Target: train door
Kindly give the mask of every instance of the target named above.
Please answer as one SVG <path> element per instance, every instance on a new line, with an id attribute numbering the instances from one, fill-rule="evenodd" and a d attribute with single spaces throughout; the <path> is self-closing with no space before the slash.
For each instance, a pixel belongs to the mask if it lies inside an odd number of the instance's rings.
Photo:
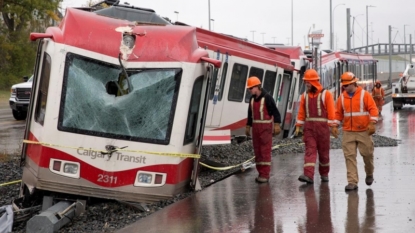
<path id="1" fill-rule="evenodd" d="M 282 128 L 284 128 L 284 124 L 289 98 L 290 97 L 291 75 L 285 73 L 284 74 L 282 69 L 278 70 L 277 79 L 277 85 L 279 85 L 279 87 L 277 86 L 276 96 L 273 97 L 275 98 L 277 105 L 277 107 L 280 113 L 281 117 Z"/>
<path id="2" fill-rule="evenodd" d="M 215 68 L 213 73 L 209 95 L 209 109 L 208 107 L 206 126 L 209 127 L 216 127 L 220 126 L 222 115 L 224 104 L 225 101 L 222 100 L 226 78 L 228 66 L 228 58 L 229 58 L 228 54 L 222 54 L 218 50 L 214 55 L 215 58 L 222 61 L 222 66 L 219 68 Z"/>
<path id="3" fill-rule="evenodd" d="M 26 122 L 25 132 L 24 139 L 28 140 L 30 132 L 36 129 L 39 133 L 36 135 L 42 135 L 44 128 L 47 99 L 48 96 L 49 80 L 51 76 L 51 64 L 52 62 L 51 55 L 53 52 L 54 47 L 54 43 L 48 43 L 44 40 L 40 40 L 37 52 L 34 76 L 30 102 Z M 27 144 L 23 144 L 22 152 L 21 157 L 21 163 L 23 164 L 25 160 L 26 154 Z M 42 140 L 41 136 L 37 140 Z"/>
<path id="4" fill-rule="evenodd" d="M 203 138 L 204 131 L 206 123 L 207 122 L 202 119 L 206 119 L 206 117 L 209 101 L 209 96 L 211 85 L 212 78 L 214 74 L 216 69 L 213 65 L 209 64 L 206 70 L 206 74 L 204 79 L 200 79 L 195 81 L 194 87 L 192 93 L 192 101 L 191 106 L 199 106 L 196 112 L 192 113 L 198 118 L 193 120 L 196 122 L 196 130 L 197 128 L 196 135 L 197 135 L 196 140 L 196 154 L 201 154 Z M 194 159 L 193 164 L 193 169 L 191 177 L 191 187 L 195 190 L 200 190 L 201 187 L 198 181 L 199 167 L 199 159 Z"/>

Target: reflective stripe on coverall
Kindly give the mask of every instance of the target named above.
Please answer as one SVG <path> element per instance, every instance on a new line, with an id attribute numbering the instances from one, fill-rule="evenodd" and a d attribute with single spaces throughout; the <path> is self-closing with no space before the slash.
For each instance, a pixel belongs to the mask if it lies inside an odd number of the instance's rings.
<path id="1" fill-rule="evenodd" d="M 260 101 L 256 101 L 252 98 L 251 102 L 252 120 L 252 135 L 253 145 L 255 156 L 256 167 L 260 177 L 267 179 L 269 179 L 270 175 L 271 163 L 271 146 L 272 148 L 273 119 L 268 113 L 265 103 L 265 99 L 263 96 Z"/>
<path id="2" fill-rule="evenodd" d="M 317 157 L 317 151 L 319 156 L 319 172 L 321 176 L 328 176 L 329 170 L 330 170 L 329 163 L 330 137 L 330 132 L 329 127 L 327 124 L 327 118 L 328 116 L 327 111 L 324 107 L 324 102 L 325 96 L 326 90 L 318 94 L 317 98 L 310 98 L 306 92 L 305 97 L 306 117 L 303 130 L 305 146 L 306 149 L 304 159 L 304 175 L 312 179 L 314 178 L 315 165 Z"/>

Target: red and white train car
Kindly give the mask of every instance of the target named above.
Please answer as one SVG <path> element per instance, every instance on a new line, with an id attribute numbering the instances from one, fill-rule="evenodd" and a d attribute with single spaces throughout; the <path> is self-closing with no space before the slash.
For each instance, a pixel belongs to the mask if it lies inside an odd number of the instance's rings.
<path id="1" fill-rule="evenodd" d="M 334 53 L 329 53 L 322 56 L 322 64 L 319 70 L 321 77 L 320 83 L 322 83 L 323 87 L 332 92 L 335 98 L 339 96 L 341 90 L 341 86 L 339 81 L 341 76 L 344 72 L 349 71 L 355 74 L 355 76 L 359 78 L 358 85 L 362 86 L 366 90 L 371 92 L 373 88 L 374 83 L 377 79 L 377 61 L 372 55 L 360 54 L 355 54 L 343 52 L 332 52 Z"/>
<path id="2" fill-rule="evenodd" d="M 31 41 L 39 40 L 32 92 L 25 133 L 25 142 L 22 152 L 23 171 L 21 195 L 25 196 L 38 191 L 49 191 L 61 193 L 140 202 L 150 202 L 170 197 L 187 189 L 190 183 L 197 188 L 198 161 L 205 125 L 211 129 L 235 129 L 245 124 L 247 107 L 245 86 L 248 74 L 263 77 L 265 90 L 279 92 L 279 104 L 287 106 L 290 89 L 292 73 L 294 69 L 287 55 L 239 40 L 192 27 L 171 25 L 151 11 L 127 6 L 113 6 L 106 9 L 90 12 L 69 8 L 59 27 L 49 27 L 45 33 L 31 33 Z M 211 85 L 215 90 L 210 92 Z"/>
<path id="3" fill-rule="evenodd" d="M 282 119 L 284 130 L 289 128 L 293 98 L 292 90 L 296 85 L 298 72 L 300 68 L 296 69 L 289 54 L 285 51 L 273 50 L 263 46 L 244 41 L 240 39 L 218 34 L 198 28 L 197 35 L 199 46 L 206 49 L 210 56 L 222 62 L 222 66 L 215 70 L 209 95 L 209 106 L 206 121 L 206 134 L 214 133 L 219 130 L 230 130 L 233 136 L 243 135 L 247 119 L 248 102 L 251 96 L 246 87 L 246 82 L 249 77 L 256 76 L 261 80 L 262 86 L 268 93 L 274 97 Z"/>

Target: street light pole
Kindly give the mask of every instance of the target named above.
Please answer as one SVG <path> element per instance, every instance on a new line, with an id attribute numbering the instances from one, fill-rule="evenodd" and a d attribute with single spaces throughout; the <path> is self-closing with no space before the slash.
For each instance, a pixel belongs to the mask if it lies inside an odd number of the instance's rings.
<path id="1" fill-rule="evenodd" d="M 214 31 L 214 21 L 216 20 L 212 19 L 211 18 L 212 24 L 212 31 Z"/>
<path id="2" fill-rule="evenodd" d="M 211 26 L 210 21 L 211 23 L 210 9 L 210 0 L 208 0 L 208 16 L 209 20 L 208 18 L 209 26 L 209 32 L 211 30 Z"/>
<path id="3" fill-rule="evenodd" d="M 333 46 L 332 44 L 334 50 L 334 41 L 333 43 L 334 35 L 334 13 L 336 8 L 341 5 L 346 5 L 343 3 L 336 5 L 332 11 L 331 14 L 333 15 L 332 24 L 331 36 L 332 40 L 331 39 Z"/>
<path id="4" fill-rule="evenodd" d="M 178 16 L 179 12 L 178 11 L 174 11 L 174 12 L 176 15 L 176 23 L 178 20 Z"/>
<path id="5" fill-rule="evenodd" d="M 267 34 L 265 32 L 261 33 L 262 35 L 262 42 L 264 45 L 264 34 Z"/>
<path id="6" fill-rule="evenodd" d="M 255 42 L 254 39 L 254 33 L 257 32 L 253 30 L 252 32 L 251 30 L 253 38 L 253 42 Z"/>
<path id="7" fill-rule="evenodd" d="M 291 0 L 291 44 L 293 47 L 293 0 Z"/>
<path id="8" fill-rule="evenodd" d="M 368 18 L 368 8 L 371 7 L 376 7 L 371 5 L 366 5 L 366 53 L 368 53 L 368 47 L 369 41 L 368 37 L 369 33 Z"/>

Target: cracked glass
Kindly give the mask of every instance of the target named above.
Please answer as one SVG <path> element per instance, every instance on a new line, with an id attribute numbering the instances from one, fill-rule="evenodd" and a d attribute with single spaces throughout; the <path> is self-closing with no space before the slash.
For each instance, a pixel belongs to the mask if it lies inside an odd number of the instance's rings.
<path id="1" fill-rule="evenodd" d="M 182 70 L 178 68 L 164 69 L 127 69 L 128 81 L 126 79 L 121 66 L 114 65 L 68 53 L 66 63 L 61 105 L 58 126 L 59 130 L 102 137 L 115 138 L 163 144 L 169 144 L 170 136 Z"/>

